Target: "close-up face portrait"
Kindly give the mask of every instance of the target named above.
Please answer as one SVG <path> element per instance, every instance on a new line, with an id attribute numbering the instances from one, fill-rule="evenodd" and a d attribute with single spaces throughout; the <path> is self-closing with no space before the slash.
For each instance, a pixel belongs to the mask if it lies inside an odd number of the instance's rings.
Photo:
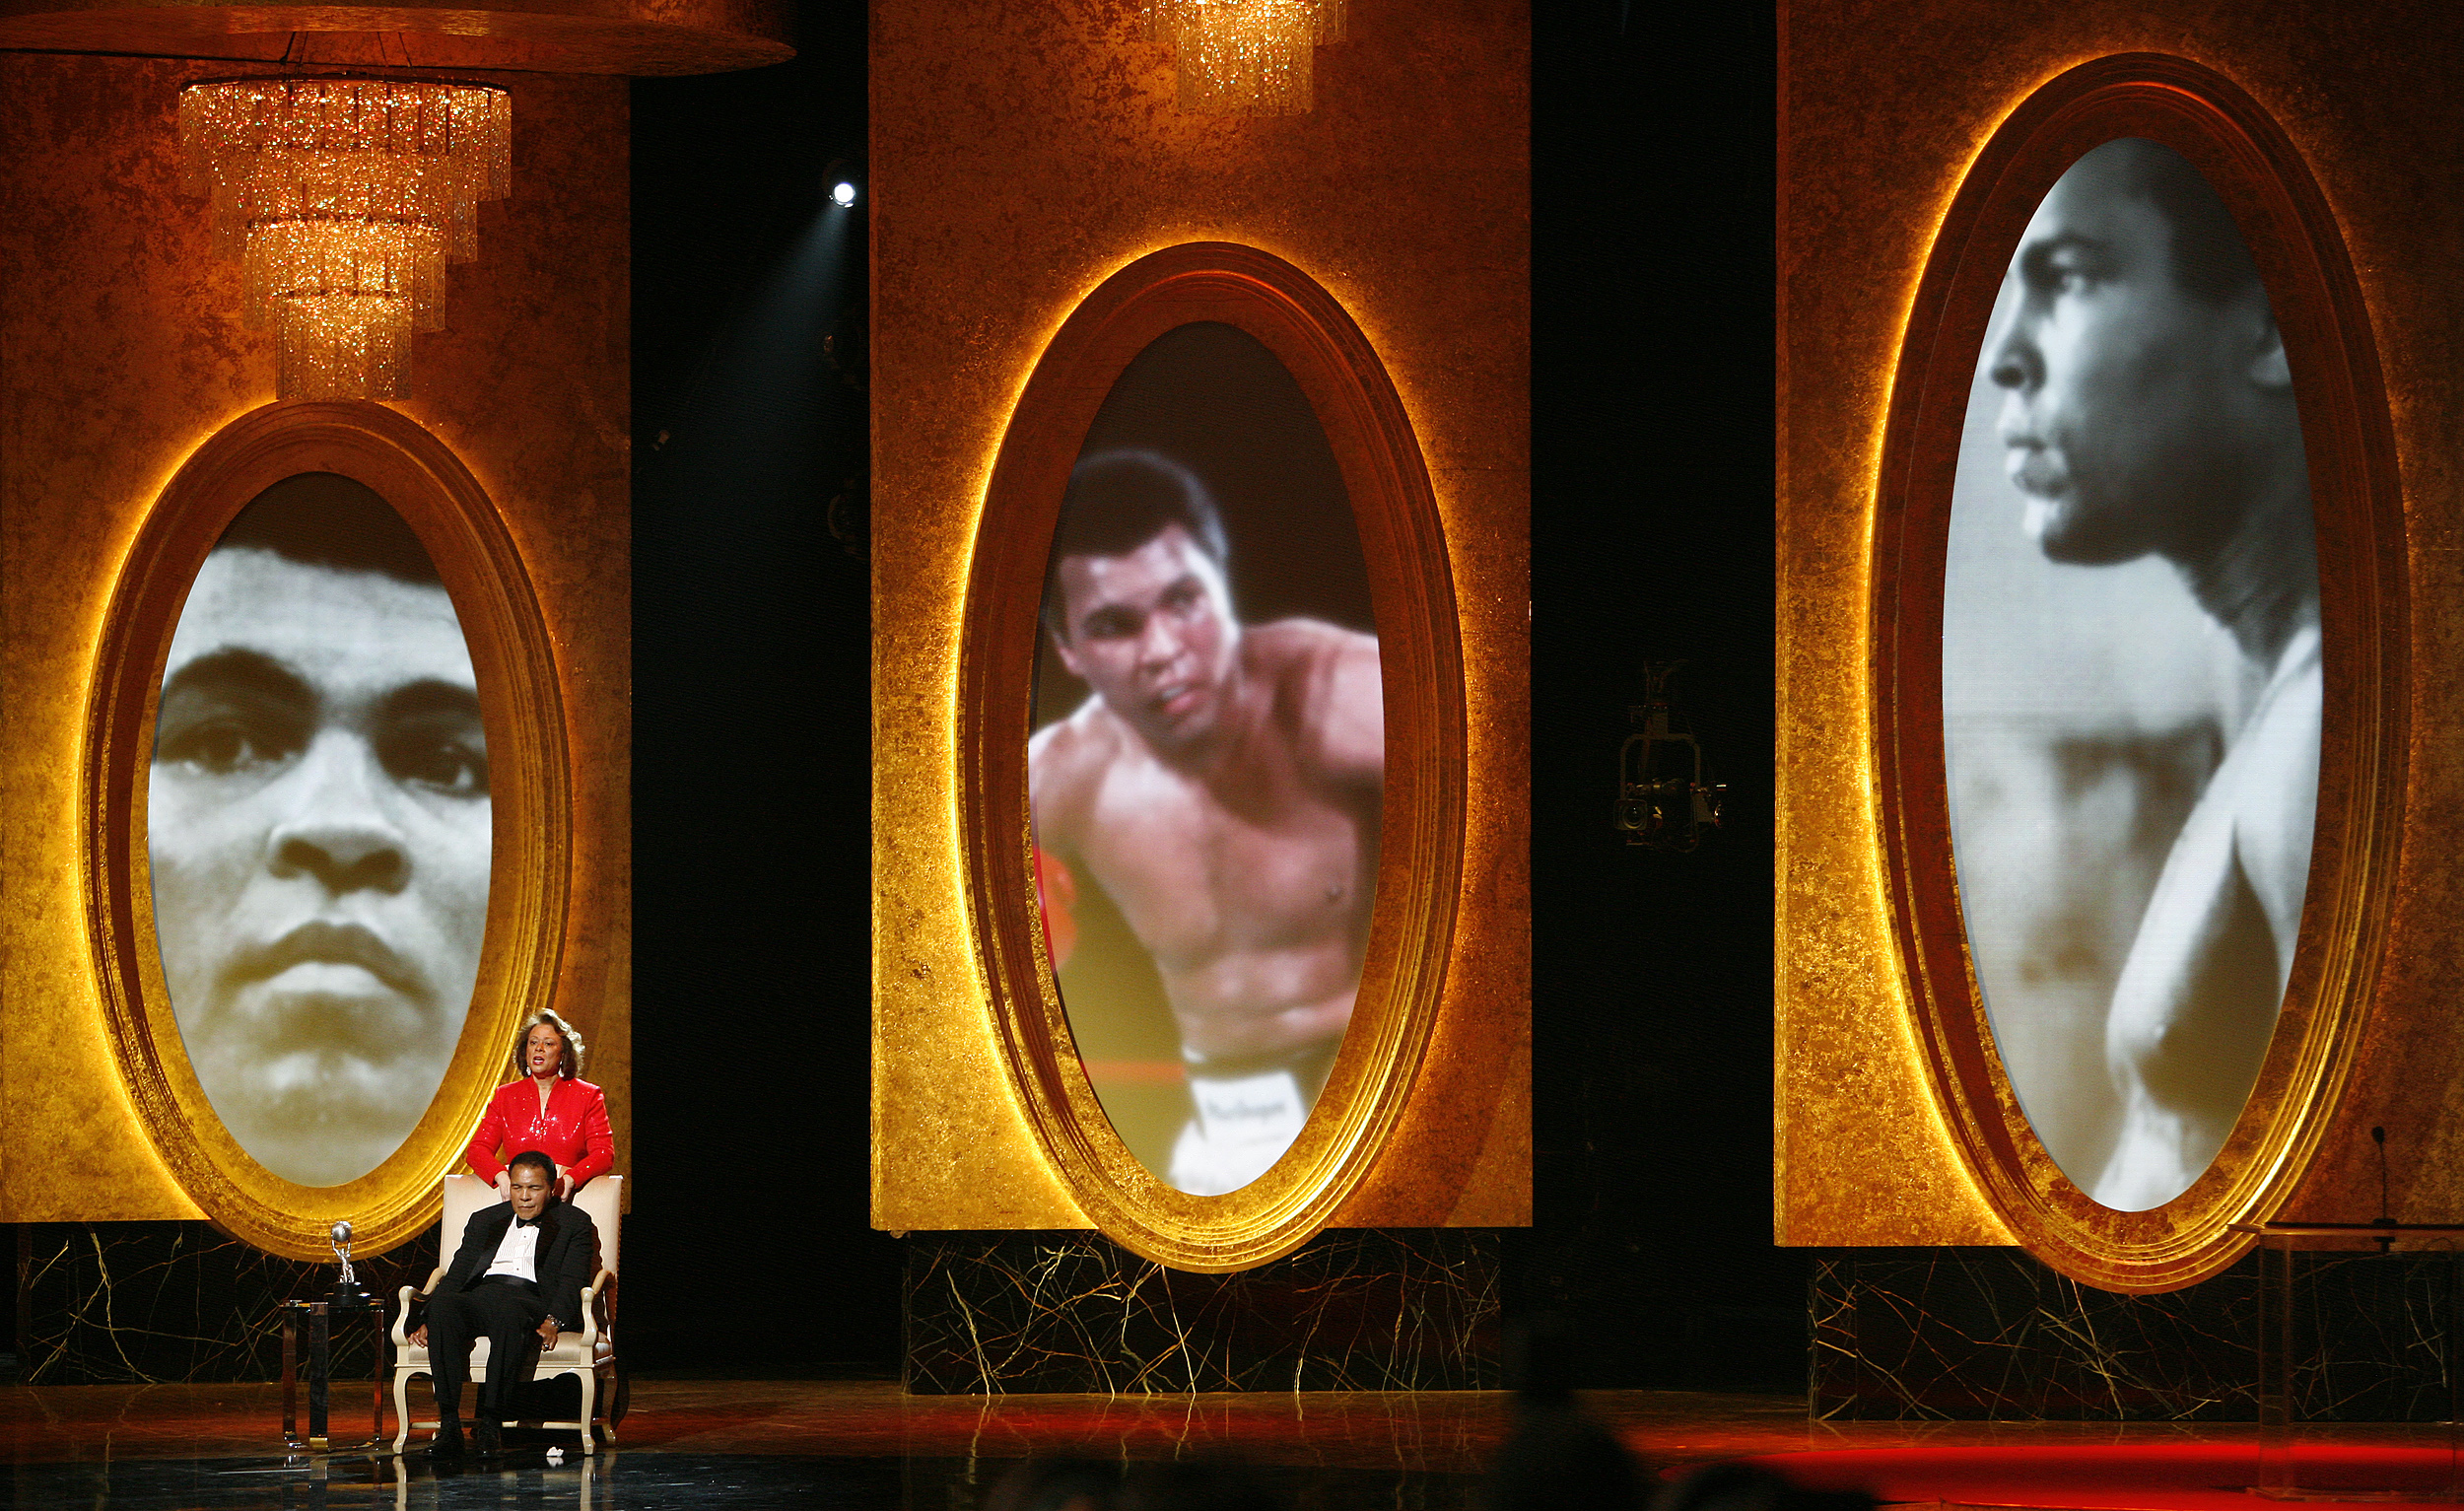
<path id="1" fill-rule="evenodd" d="M 531 1025 L 525 1032 L 518 1060 L 520 1073 L 539 1076 L 560 1072 L 564 1066 L 569 1048 L 565 1038 L 554 1025 L 542 1022 Z"/>
<path id="2" fill-rule="evenodd" d="M 2255 440 L 2285 429 L 2291 386 L 2263 286 L 2222 201 L 2186 160 L 2154 142 L 2123 138 L 2089 152 L 2063 175 L 2036 210 L 2011 265 L 2000 318 L 1985 347 L 1992 378 L 2004 391 L 1998 426 L 2011 482 L 2028 498 L 2024 526 L 2050 559 L 2109 565 L 2155 551 L 2180 555 L 2229 526 L 2229 513 L 2248 491 L 2247 458 Z"/>
<path id="3" fill-rule="evenodd" d="M 1218 725 L 1240 637 L 1222 569 L 1181 524 L 1175 523 L 1122 555 L 1063 556 L 1056 573 L 1066 630 L 1054 646 L 1066 669 L 1083 680 L 1153 746 L 1166 751 L 1202 738 Z"/>
<path id="4" fill-rule="evenodd" d="M 188 1057 L 215 1111 L 243 1149 L 273 1173 L 305 1185 L 339 1185 L 375 1169 L 409 1135 L 443 1082 L 469 1007 L 483 944 L 492 849 L 490 772 L 472 662 L 448 593 L 410 527 L 372 490 L 335 474 L 308 474 L 277 484 L 242 511 L 198 573 L 176 626 L 165 670 L 145 815 L 163 972 Z"/>

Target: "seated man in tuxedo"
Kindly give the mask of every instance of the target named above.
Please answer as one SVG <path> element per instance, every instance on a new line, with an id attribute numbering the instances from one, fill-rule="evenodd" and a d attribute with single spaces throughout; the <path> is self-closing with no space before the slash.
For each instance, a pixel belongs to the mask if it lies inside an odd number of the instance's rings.
<path id="1" fill-rule="evenodd" d="M 472 1214 L 450 1266 L 428 1303 L 427 1320 L 407 1336 L 412 1343 L 428 1347 L 440 1424 L 430 1452 L 439 1457 L 456 1457 L 464 1450 L 458 1409 L 473 1342 L 483 1337 L 491 1342 L 490 1363 L 476 1402 L 473 1435 L 478 1452 L 489 1454 L 501 1448 L 500 1422 L 513 1388 L 529 1378 L 535 1358 L 531 1344 L 553 1349 L 562 1332 L 581 1330 L 582 1289 L 591 1275 L 596 1254 L 595 1228 L 586 1211 L 555 1202 L 555 1163 L 541 1151 L 516 1153 L 510 1165 L 511 1199 Z"/>

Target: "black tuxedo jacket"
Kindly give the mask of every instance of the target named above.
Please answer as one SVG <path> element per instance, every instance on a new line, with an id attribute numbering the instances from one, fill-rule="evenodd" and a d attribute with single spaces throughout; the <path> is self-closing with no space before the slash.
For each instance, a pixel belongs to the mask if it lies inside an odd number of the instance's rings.
<path id="1" fill-rule="evenodd" d="M 596 1240 L 594 1225 L 586 1211 L 551 1199 L 538 1220 L 541 1235 L 534 1262 L 542 1299 L 563 1332 L 580 1332 L 582 1318 L 580 1292 L 595 1273 Z M 440 1287 L 441 1293 L 469 1289 L 485 1275 L 515 1216 L 511 1202 L 501 1201 L 475 1212 L 467 1222 L 459 1248 Z"/>

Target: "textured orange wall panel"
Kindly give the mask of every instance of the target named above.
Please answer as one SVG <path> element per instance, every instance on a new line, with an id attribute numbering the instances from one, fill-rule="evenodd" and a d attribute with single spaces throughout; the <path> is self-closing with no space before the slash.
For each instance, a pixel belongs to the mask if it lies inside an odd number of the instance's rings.
<path id="1" fill-rule="evenodd" d="M 153 1219 L 200 1216 L 146 1141 L 106 1046 L 81 889 L 79 776 L 94 647 L 122 561 L 151 505 L 185 456 L 226 423 L 275 398 L 271 335 L 241 326 L 239 267 L 210 253 L 205 203 L 181 192 L 174 124 L 177 89 L 190 79 L 231 75 L 230 64 L 0 53 L 0 1221 Z M 593 1042 L 592 1077 L 607 1087 L 620 1137 L 618 1169 L 630 1168 L 628 91 L 623 80 L 506 74 L 488 78 L 513 90 L 515 125 L 513 198 L 481 210 L 479 261 L 450 270 L 444 333 L 417 337 L 413 397 L 393 406 L 445 443 L 484 487 L 518 548 L 554 646 L 573 770 L 571 897 L 556 998 Z"/>
<path id="2" fill-rule="evenodd" d="M 961 889 L 952 738 L 959 616 L 985 487 L 1019 392 L 1055 330 L 1103 279 L 1154 249 L 1195 241 L 1242 242 L 1281 257 L 1333 294 L 1375 349 L 1410 416 L 1449 541 L 1473 714 L 1465 885 L 1481 895 L 1454 938 L 1442 1021 L 1410 1109 L 1338 1225 L 1508 1224 L 1528 1221 L 1528 15 L 1523 5 L 1352 0 L 1349 40 L 1316 49 L 1316 111 L 1278 119 L 1206 117 L 1177 111 L 1171 48 L 1140 40 L 1134 0 L 1057 6 L 1026 0 L 885 0 L 873 7 L 871 52 L 875 645 L 874 1221 L 887 1229 L 1082 1227 L 1088 1222 L 1047 1164 L 1007 1080 Z"/>
<path id="3" fill-rule="evenodd" d="M 2170 53 L 2224 76 L 2275 120 L 2318 183 L 2351 257 L 2382 373 L 2402 497 L 2401 567 L 2409 582 L 2410 672 L 2399 702 L 2411 743 L 2401 776 L 2402 832 L 2393 895 L 2352 1067 L 2306 1173 L 2267 1217 L 2366 1220 L 2379 1210 L 2372 1125 L 2390 1128 L 2393 1211 L 2403 1220 L 2451 1221 L 2464 1212 L 2464 969 L 2453 921 L 2464 904 L 2464 875 L 2451 837 L 2464 820 L 2464 768 L 2452 751 L 2464 717 L 2464 627 L 2457 458 L 2464 449 L 2464 304 L 2452 272 L 2464 222 L 2464 95 L 2451 66 L 2464 33 L 2451 8 L 2430 4 L 2281 8 L 2199 0 L 2093 0 L 2054 8 L 1926 0 L 1915 3 L 1784 6 L 1779 236 L 1780 808 L 1775 1230 L 1781 1243 L 1855 1246 L 2011 1241 L 1953 1143 L 1916 1043 L 1908 967 L 1893 942 L 1872 750 L 1874 662 L 1871 546 L 1884 430 L 1909 309 L 1944 215 L 1979 149 L 2022 99 L 2068 69 L 2110 53 Z"/>

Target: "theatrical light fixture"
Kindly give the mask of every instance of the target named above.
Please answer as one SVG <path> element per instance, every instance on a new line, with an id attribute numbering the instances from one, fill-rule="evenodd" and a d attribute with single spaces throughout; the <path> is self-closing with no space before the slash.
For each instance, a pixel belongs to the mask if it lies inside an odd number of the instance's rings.
<path id="1" fill-rule="evenodd" d="M 851 207 L 856 201 L 858 192 L 853 181 L 841 180 L 831 189 L 831 198 L 840 207 Z"/>
<path id="2" fill-rule="evenodd" d="M 482 85 L 366 78 L 297 76 L 198 83 L 181 90 L 177 119 L 189 192 L 210 195 L 215 248 L 241 263 L 243 316 L 251 326 L 273 325 L 279 354 L 277 391 L 281 398 L 402 397 L 408 390 L 411 332 L 442 328 L 445 263 L 476 257 L 476 205 L 510 193 L 511 100 L 505 90 Z"/>
<path id="3" fill-rule="evenodd" d="M 1170 43 L 1177 50 L 1178 107 L 1195 114 L 1302 114 L 1313 107 L 1313 46 L 1343 39 L 1348 0 L 1143 0 L 1141 15 L 1146 39 Z"/>
<path id="4" fill-rule="evenodd" d="M 1666 688 L 1671 675 L 1683 662 L 1653 662 L 1646 665 L 1648 703 L 1627 709 L 1632 730 L 1620 746 L 1618 787 L 1612 809 L 1612 825 L 1629 846 L 1685 853 L 1696 849 L 1707 830 L 1719 828 L 1726 785 L 1706 782 L 1702 750 L 1694 736 L 1676 714 Z"/>

